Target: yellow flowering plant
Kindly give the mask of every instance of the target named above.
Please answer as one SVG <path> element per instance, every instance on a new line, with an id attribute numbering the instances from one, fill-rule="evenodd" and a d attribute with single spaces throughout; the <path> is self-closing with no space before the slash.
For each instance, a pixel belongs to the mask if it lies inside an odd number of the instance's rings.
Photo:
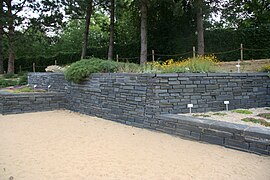
<path id="1" fill-rule="evenodd" d="M 214 72 L 216 67 L 217 66 L 219 61 L 218 60 L 214 55 L 209 55 L 205 56 L 199 56 L 195 58 L 189 58 L 179 61 L 174 61 L 173 59 L 169 59 L 164 62 L 161 63 L 157 62 L 148 63 L 147 65 L 151 67 L 153 71 L 164 73 L 170 73 L 175 72 L 173 73 L 192 72 L 203 73 L 210 72 Z"/>

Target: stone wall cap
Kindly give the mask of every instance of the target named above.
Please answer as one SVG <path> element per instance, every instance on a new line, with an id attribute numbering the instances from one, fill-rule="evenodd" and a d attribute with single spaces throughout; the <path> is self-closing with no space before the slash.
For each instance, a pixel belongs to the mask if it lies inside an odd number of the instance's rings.
<path id="1" fill-rule="evenodd" d="M 28 75 L 64 75 L 64 73 L 58 72 L 28 72 Z"/>
<path id="2" fill-rule="evenodd" d="M 219 76 L 217 77 L 224 76 L 229 76 L 229 73 L 207 73 L 207 76 L 212 77 L 216 77 Z"/>
<path id="3" fill-rule="evenodd" d="M 28 96 L 43 97 L 52 96 L 59 95 L 63 96 L 66 94 L 62 92 L 31 92 L 29 93 L 14 93 L 4 94 L 0 94 L 0 96 L 5 97 L 30 97 Z"/>
<path id="4" fill-rule="evenodd" d="M 268 76 L 270 74 L 268 73 L 260 72 L 262 73 L 247 73 L 248 76 Z"/>
<path id="5" fill-rule="evenodd" d="M 156 77 L 176 77 L 180 76 L 176 73 L 167 73 L 163 74 L 156 74 Z"/>
<path id="6" fill-rule="evenodd" d="M 247 136 L 263 137 L 264 138 L 270 139 L 270 128 L 258 127 L 249 127 L 244 131 L 244 135 Z"/>

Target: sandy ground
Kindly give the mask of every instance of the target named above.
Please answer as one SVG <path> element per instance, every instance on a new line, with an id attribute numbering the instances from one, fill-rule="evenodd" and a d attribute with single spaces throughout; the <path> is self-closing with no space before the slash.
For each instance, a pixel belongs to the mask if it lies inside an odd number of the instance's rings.
<path id="1" fill-rule="evenodd" d="M 269 107 L 266 107 L 262 108 L 253 108 L 247 109 L 252 112 L 254 113 L 252 114 L 242 114 L 231 111 L 227 111 L 211 112 L 202 113 L 180 114 L 183 115 L 192 116 L 194 117 L 210 119 L 222 121 L 230 122 L 234 123 L 243 124 L 251 126 L 263 127 L 268 128 L 270 129 L 270 127 L 263 126 L 263 125 L 251 122 L 247 122 L 241 121 L 241 119 L 248 118 L 264 119 L 266 121 L 270 122 L 270 120 L 262 117 L 257 116 L 258 114 L 265 113 L 270 113 Z M 215 115 L 215 113 L 225 113 L 227 114 L 223 116 L 219 115 Z M 206 115 L 207 115 L 211 117 L 203 117 Z"/>
<path id="2" fill-rule="evenodd" d="M 222 179 L 243 179 L 270 180 L 270 157 L 260 156 L 230 149 L 219 146 L 201 143 L 180 138 L 165 134 L 132 127 L 109 121 L 93 117 L 71 113 L 67 111 L 54 111 L 52 112 L 33 113 L 17 115 L 0 116 L 0 180 L 8 180 L 11 176 L 16 180 L 42 180 L 115 179 L 152 179 L 156 180 L 163 179 L 183 180 L 188 179 L 213 179 L 217 180 Z"/>

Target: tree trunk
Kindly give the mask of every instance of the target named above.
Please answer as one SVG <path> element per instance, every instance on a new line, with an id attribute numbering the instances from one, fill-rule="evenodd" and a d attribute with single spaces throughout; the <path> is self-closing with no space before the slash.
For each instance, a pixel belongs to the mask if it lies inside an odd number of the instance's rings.
<path id="1" fill-rule="evenodd" d="M 147 0 L 141 0 L 141 45 L 140 60 L 140 64 L 142 65 L 146 63 L 147 61 Z"/>
<path id="2" fill-rule="evenodd" d="M 4 36 L 3 27 L 3 18 L 2 20 L 3 16 L 3 0 L 0 4 L 0 74 L 3 74 L 4 73 L 3 62 L 4 57 L 3 56 L 3 34 Z"/>
<path id="3" fill-rule="evenodd" d="M 82 51 L 81 55 L 81 59 L 83 59 L 87 56 L 86 55 L 88 44 L 88 40 L 90 25 L 90 21 L 92 13 L 92 0 L 89 0 L 88 7 L 87 5 L 87 10 L 85 20 L 86 20 L 85 25 L 85 30 L 83 36 Z"/>
<path id="4" fill-rule="evenodd" d="M 12 9 L 11 0 L 7 1 L 8 13 L 9 20 L 8 23 L 9 28 L 8 26 L 9 32 L 8 31 L 9 47 L 9 51 L 8 68 L 7 73 L 14 73 L 14 65 L 15 59 L 14 42 L 14 36 L 15 30 L 14 26 L 13 21 Z"/>
<path id="5" fill-rule="evenodd" d="M 109 45 L 108 56 L 108 60 L 112 60 L 113 58 L 114 42 L 114 26 L 115 10 L 115 0 L 111 0 L 111 8 L 110 23 L 110 36 Z"/>
<path id="6" fill-rule="evenodd" d="M 196 12 L 197 20 L 197 35 L 198 51 L 198 55 L 204 55 L 204 36 L 203 19 L 203 14 L 202 7 L 203 3 L 202 0 L 197 0 L 197 14 Z"/>

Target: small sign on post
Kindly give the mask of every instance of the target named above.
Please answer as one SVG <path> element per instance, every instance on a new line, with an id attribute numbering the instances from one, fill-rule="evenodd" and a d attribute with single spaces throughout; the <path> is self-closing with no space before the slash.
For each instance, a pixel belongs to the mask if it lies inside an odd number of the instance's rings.
<path id="1" fill-rule="evenodd" d="M 236 64 L 237 69 L 237 72 L 240 73 L 240 69 L 241 65 L 240 67 L 240 62 L 239 60 L 237 66 Z"/>
<path id="2" fill-rule="evenodd" d="M 228 108 L 229 104 L 229 101 L 224 101 L 224 103 L 226 107 L 226 111 L 229 111 L 229 106 Z"/>
<path id="3" fill-rule="evenodd" d="M 189 112 L 192 113 L 193 104 L 188 104 L 187 107 L 189 108 Z"/>
<path id="4" fill-rule="evenodd" d="M 32 86 L 34 87 L 34 92 L 35 92 L 37 85 Z"/>
<path id="5" fill-rule="evenodd" d="M 48 93 L 51 87 L 51 85 L 48 85 Z"/>

